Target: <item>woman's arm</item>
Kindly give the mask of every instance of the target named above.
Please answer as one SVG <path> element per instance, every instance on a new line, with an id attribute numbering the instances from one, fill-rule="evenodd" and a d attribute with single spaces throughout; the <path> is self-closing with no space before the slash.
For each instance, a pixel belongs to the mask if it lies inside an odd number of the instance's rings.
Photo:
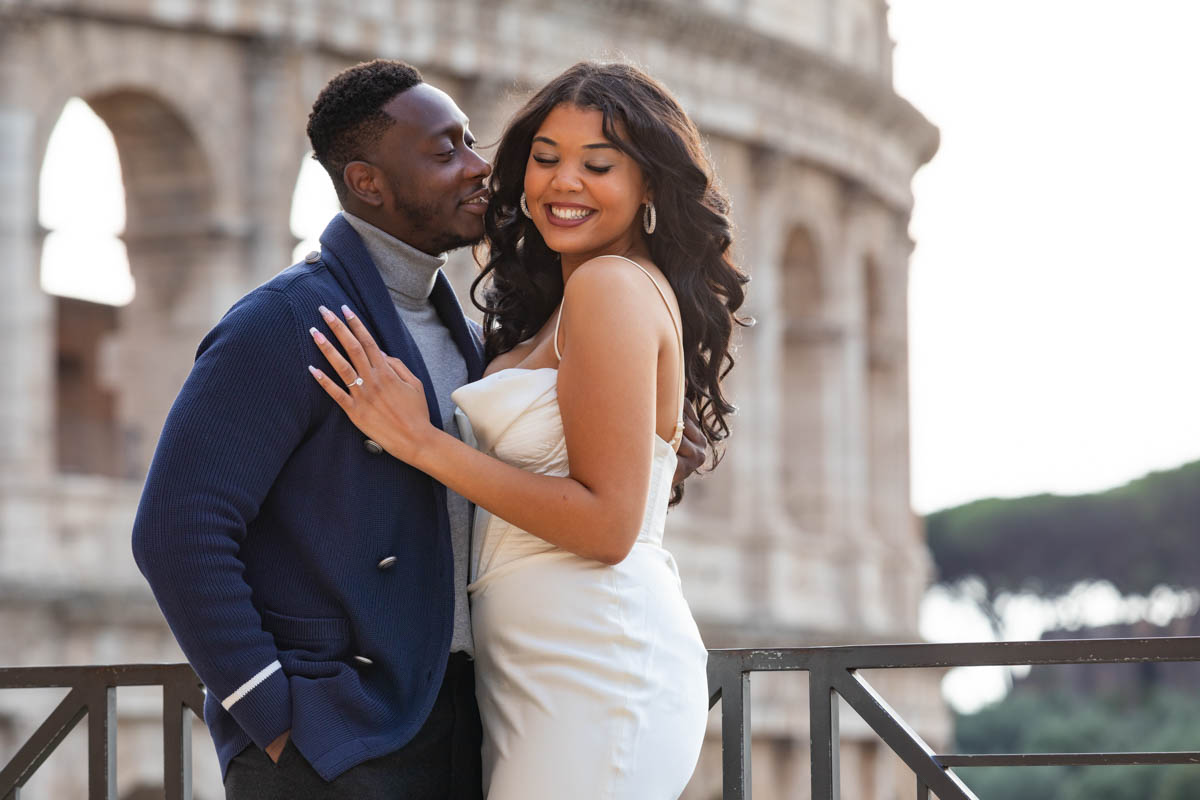
<path id="1" fill-rule="evenodd" d="M 658 353 L 664 338 L 665 308 L 652 285 L 632 266 L 618 260 L 601 258 L 577 268 L 564 290 L 563 338 L 566 344 L 558 375 L 558 393 L 570 464 L 569 477 L 553 477 L 525 471 L 475 450 L 430 423 L 422 385 L 399 360 L 383 355 L 361 321 L 343 307 L 347 325 L 325 309 L 322 314 L 351 359 L 349 364 L 315 328 L 313 337 L 345 385 L 362 376 L 364 383 L 347 391 L 319 370 L 310 367 L 318 381 L 358 427 L 391 453 L 506 521 L 571 552 L 611 564 L 620 562 L 634 545 L 648 494 L 655 425 Z"/>

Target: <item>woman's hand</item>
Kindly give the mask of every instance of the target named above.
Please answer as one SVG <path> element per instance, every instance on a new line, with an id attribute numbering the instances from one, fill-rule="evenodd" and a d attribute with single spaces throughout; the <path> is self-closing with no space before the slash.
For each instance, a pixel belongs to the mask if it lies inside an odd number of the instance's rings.
<path id="1" fill-rule="evenodd" d="M 311 365 L 309 370 L 320 385 L 345 412 L 356 426 L 396 458 L 414 465 L 416 457 L 438 430 L 431 422 L 422 384 L 400 360 L 385 355 L 357 316 L 343 305 L 344 322 L 322 305 L 318 310 L 350 358 L 349 363 L 326 337 L 314 327 L 309 332 L 344 386 Z"/>

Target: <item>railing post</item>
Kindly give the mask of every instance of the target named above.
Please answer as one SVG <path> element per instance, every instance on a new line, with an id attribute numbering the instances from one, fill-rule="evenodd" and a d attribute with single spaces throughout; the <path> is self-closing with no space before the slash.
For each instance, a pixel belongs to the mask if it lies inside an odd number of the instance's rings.
<path id="1" fill-rule="evenodd" d="M 930 800 L 930 792 L 929 788 L 919 776 L 916 779 L 916 800 Z"/>
<path id="2" fill-rule="evenodd" d="M 751 728 L 750 677 L 749 673 L 739 671 L 732 679 L 732 685 L 727 684 L 723 690 L 722 723 L 723 771 L 725 778 L 725 800 L 751 800 Z"/>
<path id="3" fill-rule="evenodd" d="M 105 676 L 95 676 L 91 681 L 87 696 L 88 718 L 88 748 L 89 800 L 116 800 L 116 690 L 114 686 L 106 685 Z"/>
<path id="4" fill-rule="evenodd" d="M 163 728 L 165 800 L 192 800 L 191 762 L 192 749 L 191 742 L 191 717 L 185 706 L 184 694 L 179 679 L 174 676 L 163 683 Z"/>
<path id="5" fill-rule="evenodd" d="M 744 669 L 739 657 L 716 653 L 710 653 L 708 665 L 708 676 L 710 691 L 710 708 L 719 697 L 721 705 L 723 800 L 751 800 L 750 715 L 750 675 Z"/>
<path id="6" fill-rule="evenodd" d="M 833 689 L 832 670 L 837 668 L 824 661 L 813 663 L 809 673 L 811 780 L 811 800 L 840 800 L 840 776 L 839 753 L 840 742 L 838 701 Z"/>

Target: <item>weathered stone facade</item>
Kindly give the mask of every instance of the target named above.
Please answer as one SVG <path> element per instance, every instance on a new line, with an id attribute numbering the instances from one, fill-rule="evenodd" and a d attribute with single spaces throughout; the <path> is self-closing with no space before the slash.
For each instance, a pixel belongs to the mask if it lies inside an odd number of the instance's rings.
<path id="1" fill-rule="evenodd" d="M 206 0 L 0 0 L 0 363 L 7 390 L 0 394 L 0 665 L 177 660 L 178 652 L 130 556 L 129 532 L 138 493 L 161 423 L 202 335 L 236 298 L 286 265 L 295 242 L 287 222 L 312 98 L 335 71 L 366 57 L 409 59 L 467 110 L 480 142 L 493 141 L 524 94 L 581 57 L 630 57 L 672 88 L 701 127 L 735 206 L 738 258 L 754 277 L 746 310 L 759 324 L 743 332 L 730 388 L 741 409 L 726 460 L 713 476 L 694 481 L 668 526 L 692 608 L 711 647 L 915 640 L 918 602 L 929 577 L 929 559 L 909 504 L 906 309 L 912 174 L 936 150 L 936 130 L 892 90 L 885 0 L 510 0 Z M 128 205 L 125 239 L 138 292 L 130 306 L 91 315 L 39 289 L 38 175 L 51 129 L 71 96 L 84 98 L 113 131 L 120 155 Z M 755 788 L 758 799 L 807 797 L 806 690 L 802 676 L 773 675 L 754 679 Z M 912 781 L 849 714 L 844 714 L 843 796 L 866 799 L 908 796 Z M 161 781 L 153 696 L 123 694 L 118 786 L 123 797 Z M 944 741 L 948 730 L 934 675 L 879 678 L 879 688 L 930 741 Z M 74 735 L 30 787 L 30 797 L 83 797 L 82 744 Z M 0 692 L 0 759 L 41 719 L 46 700 Z M 197 733 L 197 798 L 221 797 L 205 737 Z M 719 787 L 717 750 L 709 747 L 688 796 L 708 800 Z M 462 291 L 475 267 L 459 252 L 448 270 Z"/>

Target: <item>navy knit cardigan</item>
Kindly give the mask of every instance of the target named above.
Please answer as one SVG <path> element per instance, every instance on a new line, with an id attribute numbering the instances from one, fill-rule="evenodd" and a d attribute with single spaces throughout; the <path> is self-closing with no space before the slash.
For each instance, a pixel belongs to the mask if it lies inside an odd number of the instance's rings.
<path id="1" fill-rule="evenodd" d="M 431 710 L 442 680 L 452 631 L 453 569 L 444 487 L 424 474 L 365 444 L 365 438 L 308 374 L 307 364 L 328 368 L 307 330 L 314 325 L 330 336 L 316 308 L 347 305 L 361 317 L 384 351 L 403 360 L 425 386 L 431 420 L 442 421 L 426 368 L 358 234 L 338 214 L 323 233 L 321 259 L 293 266 L 239 300 L 200 344 L 195 364 L 168 416 L 148 476 L 133 529 L 133 553 L 183 651 L 208 689 L 204 712 L 224 774 L 231 759 L 252 742 L 263 748 L 288 728 L 299 752 L 328 781 L 357 764 L 400 748 L 413 737 Z M 445 276 L 440 274 L 430 299 L 464 355 L 470 380 L 479 379 L 484 365 L 475 327 L 468 323 Z"/>

